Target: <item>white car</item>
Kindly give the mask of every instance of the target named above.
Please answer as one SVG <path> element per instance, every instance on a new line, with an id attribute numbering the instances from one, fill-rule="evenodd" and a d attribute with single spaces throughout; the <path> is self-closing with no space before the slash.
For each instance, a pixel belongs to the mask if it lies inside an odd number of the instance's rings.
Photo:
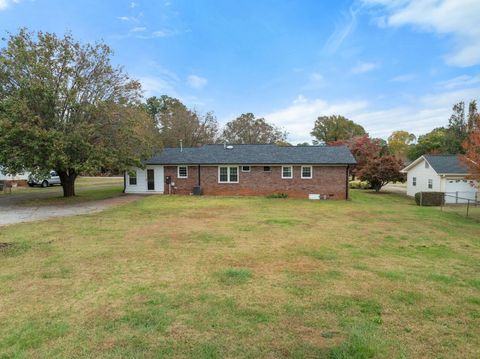
<path id="1" fill-rule="evenodd" d="M 55 171 L 50 171 L 50 173 L 48 177 L 41 177 L 30 175 L 28 181 L 28 185 L 31 187 L 38 185 L 45 187 L 51 186 L 56 184 L 60 185 L 61 183 L 60 177 L 58 175 Z"/>

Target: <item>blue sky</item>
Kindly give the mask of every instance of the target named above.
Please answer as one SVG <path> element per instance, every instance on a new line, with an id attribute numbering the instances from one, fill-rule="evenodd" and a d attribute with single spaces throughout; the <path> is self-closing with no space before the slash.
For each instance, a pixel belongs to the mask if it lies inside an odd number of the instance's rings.
<path id="1" fill-rule="evenodd" d="M 203 112 L 213 110 L 222 124 L 244 112 L 252 112 L 287 130 L 292 143 L 311 140 L 309 133 L 316 118 L 321 115 L 342 114 L 359 123 L 373 136 L 386 138 L 393 130 L 404 129 L 419 135 L 447 123 L 453 103 L 480 98 L 480 0 L 407 0 L 303 1 L 259 0 L 255 1 L 205 0 L 120 1 L 0 0 L 0 30 L 14 32 L 20 27 L 61 33 L 70 30 L 79 41 L 90 42 L 102 39 L 115 50 L 114 62 L 123 66 L 131 76 L 141 80 L 146 96 L 167 94 L 179 98 L 189 106 Z"/>

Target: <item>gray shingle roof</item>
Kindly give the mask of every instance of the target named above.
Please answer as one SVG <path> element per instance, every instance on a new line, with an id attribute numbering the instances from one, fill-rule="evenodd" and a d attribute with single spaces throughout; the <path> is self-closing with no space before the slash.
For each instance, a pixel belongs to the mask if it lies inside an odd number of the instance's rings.
<path id="1" fill-rule="evenodd" d="M 457 155 L 424 155 L 424 156 L 433 169 L 439 174 L 468 174 L 468 169 L 465 165 L 461 163 Z"/>
<path id="2" fill-rule="evenodd" d="M 250 145 L 232 145 L 231 149 L 225 148 L 223 144 L 217 145 L 206 145 L 196 148 L 184 148 L 182 152 L 179 148 L 166 148 L 150 159 L 144 162 L 146 164 L 160 164 L 167 165 L 188 164 L 193 165 L 204 164 L 298 164 L 355 164 L 356 162 L 351 153 L 346 146 L 277 146 L 272 144 Z"/>

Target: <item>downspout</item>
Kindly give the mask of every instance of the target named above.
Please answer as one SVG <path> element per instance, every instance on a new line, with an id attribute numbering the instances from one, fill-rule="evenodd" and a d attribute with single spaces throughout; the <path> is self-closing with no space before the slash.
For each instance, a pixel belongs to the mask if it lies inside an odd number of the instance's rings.
<path id="1" fill-rule="evenodd" d="M 201 175 L 200 171 L 201 169 L 200 165 L 198 165 L 198 185 L 200 188 L 201 184 Z"/>
<path id="2" fill-rule="evenodd" d="M 345 188 L 346 194 L 346 200 L 350 199 L 349 198 L 349 165 L 347 165 L 346 170 L 346 190 Z"/>

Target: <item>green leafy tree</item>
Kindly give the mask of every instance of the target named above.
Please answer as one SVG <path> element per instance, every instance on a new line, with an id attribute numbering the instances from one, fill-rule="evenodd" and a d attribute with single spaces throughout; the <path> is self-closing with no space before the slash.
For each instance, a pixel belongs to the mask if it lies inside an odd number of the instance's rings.
<path id="1" fill-rule="evenodd" d="M 408 159 L 413 160 L 425 154 L 436 154 L 445 153 L 445 142 L 447 130 L 442 127 L 435 129 L 428 133 L 424 135 L 419 136 L 418 140 L 416 145 L 409 148 L 408 153 Z"/>
<path id="2" fill-rule="evenodd" d="M 347 140 L 357 136 L 361 136 L 366 134 L 365 129 L 360 125 L 342 116 L 333 115 L 331 116 L 322 116 L 317 119 L 311 134 L 313 136 L 320 142 L 327 143 L 343 140 Z"/>
<path id="3" fill-rule="evenodd" d="M 406 159 L 409 150 L 413 143 L 417 139 L 415 135 L 406 131 L 399 130 L 401 131 L 395 131 L 389 136 L 388 141 L 388 145 L 390 152 L 398 158 L 402 159 Z"/>
<path id="4" fill-rule="evenodd" d="M 184 147 L 194 147 L 210 143 L 216 143 L 218 136 L 218 122 L 211 111 L 202 116 L 195 111 L 190 110 L 178 99 L 164 95 L 160 97 L 151 97 L 147 99 L 145 106 L 149 113 L 155 121 L 160 131 L 160 137 L 162 142 L 165 147 L 179 147 L 181 139 Z"/>
<path id="5" fill-rule="evenodd" d="M 235 144 L 251 144 L 274 143 L 281 145 L 291 145 L 286 141 L 287 133 L 279 128 L 267 122 L 262 118 L 255 118 L 254 113 L 244 113 L 234 120 L 227 123 L 224 128 L 221 138 L 224 142 Z"/>
<path id="6" fill-rule="evenodd" d="M 113 67 L 110 62 L 111 49 L 103 43 L 83 44 L 76 42 L 70 33 L 60 38 L 51 33 L 39 32 L 35 34 L 23 29 L 17 34 L 9 34 L 5 45 L 0 51 L 0 160 L 6 172 L 14 174 L 25 170 L 40 173 L 53 169 L 59 174 L 65 197 L 75 196 L 75 180 L 80 172 L 91 171 L 103 167 L 122 169 L 136 165 L 141 166 L 141 159 L 150 155 L 154 147 L 156 129 L 150 117 L 140 104 L 141 88 L 138 82 L 130 79 L 119 67 Z"/>

